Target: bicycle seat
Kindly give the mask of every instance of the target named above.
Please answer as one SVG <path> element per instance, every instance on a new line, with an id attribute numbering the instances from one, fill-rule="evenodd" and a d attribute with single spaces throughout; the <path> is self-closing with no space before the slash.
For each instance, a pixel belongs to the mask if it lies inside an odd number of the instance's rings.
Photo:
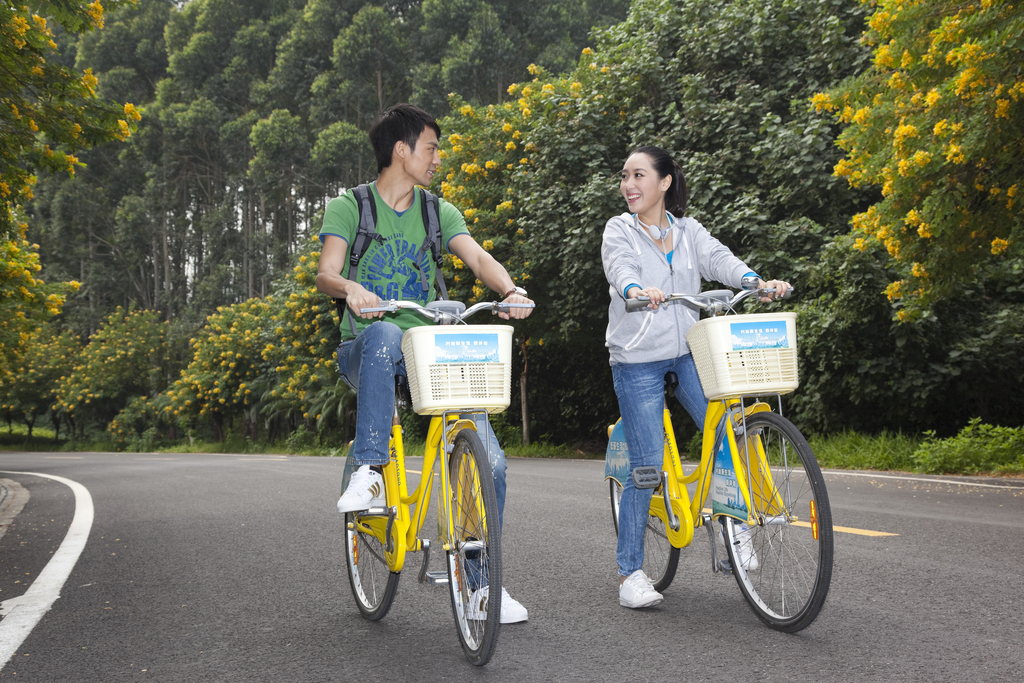
<path id="1" fill-rule="evenodd" d="M 673 372 L 667 372 L 664 378 L 664 390 L 667 397 L 673 395 L 675 388 L 679 385 L 677 373 Z"/>
<path id="2" fill-rule="evenodd" d="M 427 304 L 426 308 L 440 311 L 447 314 L 458 316 L 465 312 L 466 308 L 465 303 L 458 301 L 438 299 Z"/>

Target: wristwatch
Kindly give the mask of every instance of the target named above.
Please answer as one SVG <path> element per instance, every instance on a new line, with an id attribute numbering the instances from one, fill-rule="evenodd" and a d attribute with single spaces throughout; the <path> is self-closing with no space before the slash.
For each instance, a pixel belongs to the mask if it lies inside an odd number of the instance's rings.
<path id="1" fill-rule="evenodd" d="M 506 292 L 501 298 L 505 299 L 514 294 L 517 294 L 526 298 L 527 294 L 527 290 L 521 287 L 517 286 L 512 289 Z"/>

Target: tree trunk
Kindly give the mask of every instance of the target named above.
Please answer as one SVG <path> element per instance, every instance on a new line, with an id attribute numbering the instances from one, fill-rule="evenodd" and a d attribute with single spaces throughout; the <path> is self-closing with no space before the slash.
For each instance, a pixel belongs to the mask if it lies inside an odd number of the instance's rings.
<path id="1" fill-rule="evenodd" d="M 530 430 L 529 428 L 530 420 L 527 395 L 527 373 L 528 365 L 525 341 L 521 342 L 521 349 L 524 360 L 524 366 L 520 378 L 521 409 L 522 427 L 522 441 L 523 445 L 529 445 L 530 441 Z"/>

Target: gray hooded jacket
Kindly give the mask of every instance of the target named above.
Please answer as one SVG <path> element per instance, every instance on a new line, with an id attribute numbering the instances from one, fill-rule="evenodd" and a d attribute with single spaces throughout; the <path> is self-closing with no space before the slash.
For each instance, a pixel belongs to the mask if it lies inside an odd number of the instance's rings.
<path id="1" fill-rule="evenodd" d="M 625 213 L 608 220 L 603 236 L 602 260 L 611 298 L 606 339 L 611 364 L 650 362 L 675 358 L 690 352 L 684 336 L 698 318 L 698 310 L 682 302 L 672 302 L 653 311 L 647 308 L 631 313 L 626 313 L 624 289 L 631 284 L 657 287 L 667 294 L 678 293 L 697 294 L 701 289 L 701 279 L 717 281 L 737 289 L 741 286 L 741 278 L 752 270 L 695 220 L 687 217 L 672 220 L 673 257 L 671 264 L 647 232 L 632 215 Z"/>

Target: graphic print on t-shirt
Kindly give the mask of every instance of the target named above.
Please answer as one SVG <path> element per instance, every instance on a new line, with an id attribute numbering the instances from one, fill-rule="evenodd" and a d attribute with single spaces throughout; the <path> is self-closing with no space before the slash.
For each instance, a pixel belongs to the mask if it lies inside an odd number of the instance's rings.
<path id="1" fill-rule="evenodd" d="M 426 301 L 430 291 L 423 291 L 420 280 L 420 271 L 415 268 L 416 258 L 419 245 L 409 242 L 402 233 L 390 237 L 380 248 L 370 250 L 360 285 L 383 299 L 396 299 Z M 426 272 L 428 284 L 432 281 L 430 252 L 424 252 L 418 264 Z"/>

